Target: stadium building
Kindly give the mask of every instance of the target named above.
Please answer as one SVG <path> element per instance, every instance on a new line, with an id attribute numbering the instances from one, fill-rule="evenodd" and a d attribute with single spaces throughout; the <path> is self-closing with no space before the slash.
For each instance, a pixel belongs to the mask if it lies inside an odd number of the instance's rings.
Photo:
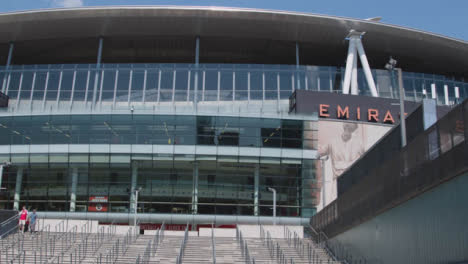
<path id="1" fill-rule="evenodd" d="M 156 223 L 169 219 L 174 223 L 194 222 L 201 223 L 256 223 L 271 222 L 274 199 L 279 223 L 296 224 L 307 223 L 312 215 L 336 198 L 336 183 L 339 176 L 400 120 L 399 88 L 404 88 L 405 112 L 410 114 L 423 98 L 434 98 L 442 109 L 449 108 L 468 96 L 468 42 L 417 30 L 385 24 L 378 21 L 279 11 L 209 7 L 92 7 L 87 8 L 41 10 L 0 14 L 0 81 L 2 92 L 0 113 L 1 209 L 36 208 L 46 217 L 88 218 L 104 221 L 130 221 L 136 209 L 141 222 Z M 397 61 L 396 67 L 389 60 L 390 56 Z"/>

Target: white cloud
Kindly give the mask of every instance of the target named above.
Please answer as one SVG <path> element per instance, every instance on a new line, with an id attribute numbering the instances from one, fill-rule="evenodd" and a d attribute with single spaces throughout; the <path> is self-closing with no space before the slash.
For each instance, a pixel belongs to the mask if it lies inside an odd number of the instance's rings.
<path id="1" fill-rule="evenodd" d="M 84 4 L 83 0 L 51 0 L 51 5 L 55 7 L 66 7 L 64 8 L 73 7 L 79 7 L 84 6 Z"/>

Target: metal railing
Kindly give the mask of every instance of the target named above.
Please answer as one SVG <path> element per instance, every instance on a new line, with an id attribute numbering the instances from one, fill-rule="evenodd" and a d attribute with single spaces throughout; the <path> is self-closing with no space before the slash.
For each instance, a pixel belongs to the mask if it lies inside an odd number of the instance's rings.
<path id="1" fill-rule="evenodd" d="M 15 65 L 7 69 L 0 69 L 0 73 L 5 78 L 1 89 L 10 98 L 13 111 L 48 111 L 52 109 L 72 110 L 77 109 L 87 110 L 95 107 L 111 109 L 122 107 L 129 107 L 134 104 L 149 108 L 162 102 L 197 102 L 214 101 L 259 101 L 287 99 L 292 91 L 301 89 L 325 92 L 341 92 L 344 69 L 340 67 L 301 65 L 273 65 L 251 64 L 244 65 L 224 64 L 103 64 L 101 68 L 96 68 L 96 64 L 58 64 L 54 65 Z M 420 76 L 405 72 L 404 77 L 405 81 L 406 99 L 418 101 L 423 97 L 421 84 L 430 92 L 432 84 L 436 84 L 437 93 L 443 94 L 445 84 L 451 92 L 447 96 L 449 101 L 454 101 L 455 87 L 460 87 L 463 96 L 466 83 L 436 75 Z M 380 69 L 373 69 L 373 74 L 380 91 L 379 97 L 399 98 L 394 88 L 388 81 L 391 77 L 389 71 Z M 366 82 L 359 83 L 361 95 L 370 95 Z M 362 77 L 363 73 L 359 68 L 358 75 Z M 440 104 L 444 96 L 439 96 Z M 32 96 L 40 93 L 41 97 Z M 65 86 L 69 89 L 59 89 Z M 233 82 L 223 81 L 229 79 Z M 69 87 L 74 87 L 70 92 Z M 196 80 L 202 80 L 199 84 Z"/>
<path id="2" fill-rule="evenodd" d="M 398 140 L 391 140 L 390 136 L 400 138 L 399 127 L 394 127 L 392 131 L 383 138 L 375 148 L 381 149 L 383 153 L 392 151 L 393 155 L 387 158 L 385 154 L 374 155 L 370 151 L 360 158 L 360 163 L 364 164 L 357 172 L 354 166 L 344 173 L 339 179 L 338 188 L 342 185 L 349 185 L 342 193 L 339 189 L 339 197 L 311 218 L 311 225 L 318 230 L 322 230 L 331 237 L 338 235 L 388 210 L 406 202 L 411 199 L 459 175 L 468 167 L 467 157 L 468 149 L 467 141 L 468 133 L 468 100 L 465 100 L 431 126 L 410 139 L 405 147 L 401 148 Z M 415 122 L 423 122 L 422 117 Z M 378 164 L 378 166 L 371 166 L 371 164 Z M 383 155 L 386 159 L 380 159 Z M 355 184 L 344 184 L 351 182 Z"/>
<path id="3" fill-rule="evenodd" d="M 350 263 L 354 263 L 365 264 L 369 262 L 365 257 L 353 255 L 343 244 L 338 241 L 330 241 L 326 234 L 321 231 L 317 231 L 309 224 L 306 228 L 309 232 L 311 237 L 312 243 L 316 246 L 326 251 L 327 254 L 331 257 L 333 261 L 340 261 L 346 264 Z M 311 254 L 310 251 L 308 257 L 314 259 L 315 257 L 315 250 Z M 309 255 L 312 254 L 312 256 Z"/>
<path id="4" fill-rule="evenodd" d="M 188 223 L 187 223 L 181 245 L 180 249 L 179 254 L 176 258 L 176 264 L 181 264 L 185 249 L 188 238 Z"/>
<path id="5" fill-rule="evenodd" d="M 78 227 L 75 224 L 69 231 L 59 234 L 55 234 L 52 238 L 53 248 L 54 252 L 51 260 L 50 261 L 50 263 L 63 263 L 65 258 L 68 257 L 66 254 L 72 247 L 75 243 L 76 242 L 77 234 Z M 55 255 L 55 251 L 57 243 L 58 244 L 62 245 L 57 250 L 57 255 Z M 62 221 L 63 222 L 59 223 L 62 227 L 63 229 L 61 230 L 66 230 L 64 225 L 62 224 L 61 223 L 65 223 Z M 47 264 L 49 261 L 46 260 Z"/>
<path id="6" fill-rule="evenodd" d="M 216 250 L 215 245 L 214 228 L 214 223 L 212 223 L 211 235 L 212 249 L 212 254 L 213 264 L 216 264 Z"/>
<path id="7" fill-rule="evenodd" d="M 270 232 L 264 230 L 263 226 L 260 226 L 260 236 L 263 243 L 267 248 L 270 254 L 270 258 L 272 259 L 276 259 L 277 263 L 282 264 L 294 263 L 293 262 L 292 258 L 291 258 L 289 263 L 286 256 L 280 246 L 278 242 L 273 241 Z M 287 236 L 287 232 L 291 232 L 289 230 L 285 228 L 285 239 Z M 289 241 L 288 239 L 285 240 Z"/>
<path id="8" fill-rule="evenodd" d="M 11 234 L 12 227 L 17 227 L 18 225 L 19 220 L 19 216 L 20 215 L 16 214 L 11 217 L 0 223 L 0 240 L 7 236 Z"/>
<path id="9" fill-rule="evenodd" d="M 150 241 L 148 242 L 142 257 L 140 257 L 140 255 L 139 254 L 135 263 L 140 264 L 148 264 L 151 256 L 152 241 Z"/>
<path id="10" fill-rule="evenodd" d="M 115 263 L 119 257 L 125 254 L 131 244 L 135 242 L 138 237 L 139 233 L 136 233 L 137 228 L 133 227 L 129 227 L 129 229 L 123 239 L 118 238 L 106 252 L 105 254 L 99 253 L 96 257 L 95 263 L 100 264 L 104 263 L 106 264 Z M 115 231 L 116 229 L 113 223 L 108 227 L 108 231 L 109 236 L 115 236 Z"/>
<path id="11" fill-rule="evenodd" d="M 152 250 L 151 250 L 153 258 L 156 254 L 157 250 L 159 246 L 163 241 L 164 237 L 165 225 L 164 221 L 160 229 L 157 230 L 155 235 L 153 239 L 152 246 Z"/>
<path id="12" fill-rule="evenodd" d="M 251 257 L 249 251 L 247 243 L 243 237 L 242 232 L 236 226 L 236 239 L 238 240 L 241 252 L 242 257 L 243 257 L 246 264 L 255 264 L 255 258 Z"/>

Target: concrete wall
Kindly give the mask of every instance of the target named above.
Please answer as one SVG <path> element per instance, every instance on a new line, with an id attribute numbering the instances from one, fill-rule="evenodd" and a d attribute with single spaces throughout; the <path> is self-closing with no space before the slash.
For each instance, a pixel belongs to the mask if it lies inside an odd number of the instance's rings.
<path id="1" fill-rule="evenodd" d="M 87 222 L 89 222 L 85 220 L 59 219 L 41 219 L 39 214 L 38 226 L 37 224 L 36 229 L 39 230 L 48 225 L 50 225 L 50 230 L 51 232 L 60 231 L 68 231 L 74 227 L 76 225 L 78 229 L 76 230 L 79 232 L 81 231 L 81 227 Z M 98 221 L 89 221 L 90 222 L 90 232 L 94 233 L 97 232 L 98 228 Z M 63 220 L 63 227 L 59 227 L 59 225 Z"/>
<path id="2" fill-rule="evenodd" d="M 263 216 L 222 215 L 203 215 L 181 214 L 161 214 L 139 213 L 136 218 L 142 223 L 156 223 L 177 224 L 184 224 L 188 223 L 195 224 L 207 224 L 216 223 L 217 225 L 228 224 L 249 224 L 253 225 L 258 224 L 263 224 L 270 225 L 273 221 L 273 217 Z M 56 219 L 94 220 L 97 220 L 103 222 L 128 223 L 132 223 L 135 215 L 127 213 L 107 213 L 85 212 L 38 212 L 39 218 Z M 304 225 L 308 224 L 310 219 L 305 217 L 276 217 L 276 223 L 279 225 Z"/>
<path id="3" fill-rule="evenodd" d="M 214 228 L 214 236 L 217 237 L 236 237 L 236 229 L 232 228 Z M 213 229 L 209 228 L 200 228 L 199 231 L 199 236 L 202 237 L 211 237 L 212 232 L 211 230 Z"/>
<path id="4" fill-rule="evenodd" d="M 352 251 L 354 255 L 367 257 L 369 263 L 380 263 L 384 264 L 405 263 L 419 264 L 454 263 L 468 262 L 468 172 L 458 177 L 412 199 L 403 204 L 392 209 L 333 238 L 332 240 L 337 240 L 343 244 Z"/>
<path id="5" fill-rule="evenodd" d="M 238 229 L 242 232 L 243 237 L 248 238 L 259 238 L 260 236 L 260 226 L 258 225 L 238 225 Z M 270 232 L 271 237 L 274 238 L 285 238 L 284 234 L 284 230 L 285 226 L 279 225 L 274 226 L 272 225 L 264 225 L 263 227 L 265 231 L 266 232 Z M 292 233 L 296 232 L 299 237 L 303 239 L 303 226 L 286 226 Z"/>

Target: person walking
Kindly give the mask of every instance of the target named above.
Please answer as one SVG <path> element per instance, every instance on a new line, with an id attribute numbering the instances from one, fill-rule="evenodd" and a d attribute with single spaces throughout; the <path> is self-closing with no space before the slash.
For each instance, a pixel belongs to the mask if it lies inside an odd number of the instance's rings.
<path id="1" fill-rule="evenodd" d="M 20 230 L 21 230 L 23 234 L 25 230 L 24 229 L 25 227 L 28 214 L 28 211 L 26 210 L 26 206 L 23 206 L 21 211 L 19 213 L 20 218 L 19 220 L 19 224 Z"/>
<path id="2" fill-rule="evenodd" d="M 37 223 L 38 218 L 36 213 L 36 209 L 34 209 L 33 212 L 28 215 L 29 221 L 29 229 L 30 233 L 34 233 L 35 231 L 35 227 Z"/>

